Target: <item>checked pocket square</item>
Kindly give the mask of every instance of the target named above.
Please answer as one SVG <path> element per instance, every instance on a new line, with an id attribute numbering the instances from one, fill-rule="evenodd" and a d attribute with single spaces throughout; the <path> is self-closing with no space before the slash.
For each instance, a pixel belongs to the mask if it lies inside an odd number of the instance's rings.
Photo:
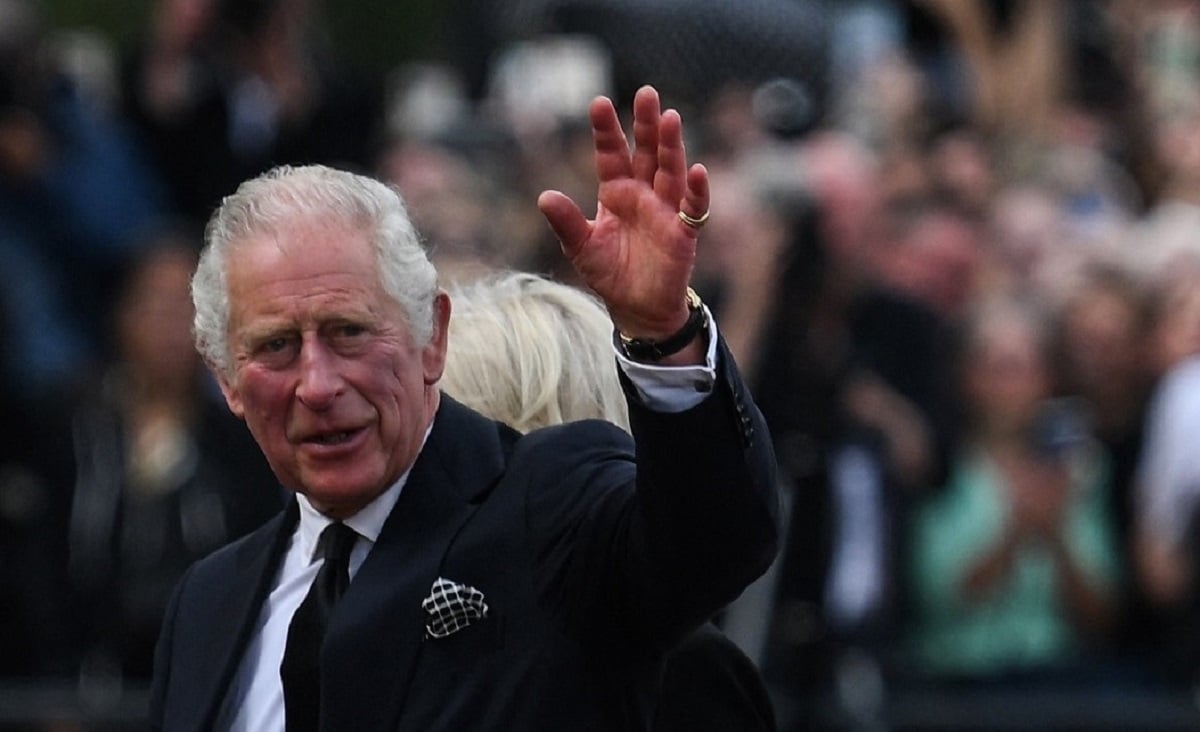
<path id="1" fill-rule="evenodd" d="M 431 638 L 444 638 L 468 626 L 474 621 L 488 618 L 488 606 L 484 600 L 484 594 L 474 587 L 438 577 L 431 587 L 431 594 L 422 601 L 422 607 L 429 615 L 426 625 L 427 632 Z"/>

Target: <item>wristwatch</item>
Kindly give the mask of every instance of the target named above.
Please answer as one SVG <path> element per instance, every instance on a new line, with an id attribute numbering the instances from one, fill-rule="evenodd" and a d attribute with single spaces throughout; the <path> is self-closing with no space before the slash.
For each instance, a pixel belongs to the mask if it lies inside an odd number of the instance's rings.
<path id="1" fill-rule="evenodd" d="M 689 286 L 686 293 L 686 300 L 689 311 L 689 318 L 681 328 L 669 337 L 658 341 L 629 337 L 614 329 L 614 341 L 623 354 L 633 360 L 655 362 L 680 351 L 688 345 L 708 324 L 707 314 L 699 295 Z"/>

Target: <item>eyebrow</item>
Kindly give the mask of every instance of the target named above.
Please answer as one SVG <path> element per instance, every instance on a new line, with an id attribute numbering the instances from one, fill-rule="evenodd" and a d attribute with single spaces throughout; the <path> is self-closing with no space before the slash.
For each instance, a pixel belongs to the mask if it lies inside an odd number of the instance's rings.
<path id="1" fill-rule="evenodd" d="M 292 325 L 284 325 L 282 324 L 278 327 L 247 328 L 243 330 L 239 339 L 243 343 L 249 345 L 256 345 L 275 338 L 294 335 L 298 332 L 298 329 Z"/>
<path id="2" fill-rule="evenodd" d="M 280 318 L 276 319 L 272 316 L 263 316 L 257 323 L 245 325 L 241 329 L 243 337 L 252 340 L 257 340 L 283 334 L 294 333 L 304 330 L 305 326 L 298 325 L 295 321 L 288 318 Z M 361 309 L 356 311 L 345 310 L 324 314 L 315 324 L 315 328 L 319 331 L 327 327 L 348 324 L 368 325 L 380 321 L 377 313 L 370 309 Z"/>

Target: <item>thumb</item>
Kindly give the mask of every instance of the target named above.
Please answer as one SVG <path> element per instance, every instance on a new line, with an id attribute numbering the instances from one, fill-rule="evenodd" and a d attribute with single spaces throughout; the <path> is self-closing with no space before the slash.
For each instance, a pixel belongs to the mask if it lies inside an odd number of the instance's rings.
<path id="1" fill-rule="evenodd" d="M 593 225 L 586 218 L 577 204 L 568 196 L 557 190 L 548 190 L 541 193 L 537 200 L 538 206 L 568 257 L 572 257 L 591 235 Z"/>

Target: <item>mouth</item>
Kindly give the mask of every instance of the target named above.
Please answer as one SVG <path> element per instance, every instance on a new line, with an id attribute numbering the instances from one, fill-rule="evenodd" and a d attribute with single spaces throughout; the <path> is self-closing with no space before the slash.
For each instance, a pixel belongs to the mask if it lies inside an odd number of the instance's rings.
<path id="1" fill-rule="evenodd" d="M 299 443 L 315 454 L 331 457 L 347 450 L 352 450 L 360 442 L 359 438 L 365 433 L 365 428 L 352 428 L 336 430 L 318 431 L 305 435 Z"/>
<path id="2" fill-rule="evenodd" d="M 308 437 L 304 442 L 320 445 L 325 445 L 329 446 L 342 444 L 349 441 L 358 430 L 352 431 L 343 431 L 328 433 L 322 433 Z"/>

